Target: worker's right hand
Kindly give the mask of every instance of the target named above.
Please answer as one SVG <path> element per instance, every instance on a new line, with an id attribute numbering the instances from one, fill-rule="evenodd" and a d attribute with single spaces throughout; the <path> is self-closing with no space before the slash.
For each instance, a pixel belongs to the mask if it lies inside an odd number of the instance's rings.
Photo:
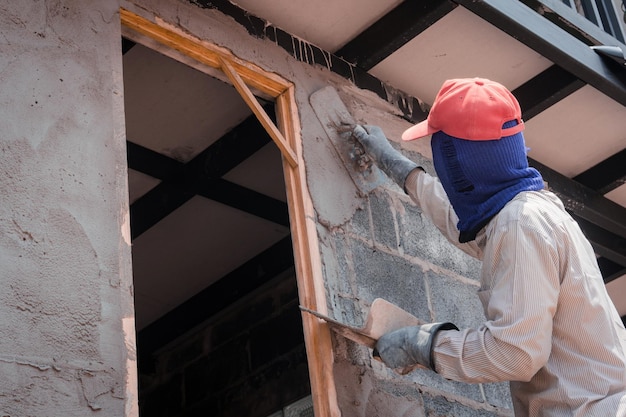
<path id="1" fill-rule="evenodd" d="M 407 158 L 391 146 L 380 127 L 371 125 L 356 125 L 353 130 L 354 137 L 360 142 L 367 153 L 374 161 L 378 167 L 404 190 L 406 191 L 404 187 L 406 179 L 410 172 L 419 167 L 417 164 Z"/>
<path id="2" fill-rule="evenodd" d="M 389 367 L 401 374 L 407 373 L 416 367 L 421 366 L 434 370 L 434 366 L 431 353 L 434 338 L 438 331 L 443 330 L 459 330 L 453 323 L 430 323 L 419 326 L 409 326 L 384 334 L 377 342 L 372 356 L 379 358 Z"/>

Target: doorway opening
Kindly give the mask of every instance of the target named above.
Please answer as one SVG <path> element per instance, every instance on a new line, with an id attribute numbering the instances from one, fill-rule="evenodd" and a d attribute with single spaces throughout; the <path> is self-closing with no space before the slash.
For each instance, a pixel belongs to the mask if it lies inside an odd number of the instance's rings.
<path id="1" fill-rule="evenodd" d="M 140 412 L 142 416 L 176 415 L 193 411 L 218 416 L 243 415 L 264 417 L 309 394 L 310 386 L 299 305 L 286 192 L 280 151 L 257 118 L 232 85 L 129 38 L 122 38 L 135 306 L 139 371 Z M 262 98 L 258 101 L 272 122 L 276 123 L 275 102 Z"/>
<path id="2" fill-rule="evenodd" d="M 307 391 L 316 414 L 321 417 L 339 414 L 332 368 L 333 353 L 330 329 L 312 315 L 300 313 L 298 305 L 325 313 L 326 300 L 313 204 L 307 187 L 294 85 L 280 76 L 236 57 L 228 50 L 199 39 L 154 15 L 151 20 L 120 8 L 124 58 L 124 83 L 131 83 L 132 71 L 125 68 L 137 44 L 173 60 L 167 64 L 184 65 L 198 71 L 205 81 L 222 93 L 206 93 L 208 109 L 214 105 L 216 126 L 231 125 L 216 135 L 212 125 L 211 137 L 173 145 L 153 139 L 171 128 L 164 114 L 142 124 L 153 128 L 150 138 L 133 140 L 132 118 L 151 110 L 150 103 L 177 106 L 182 133 L 193 125 L 186 117 L 194 115 L 204 122 L 210 118 L 206 110 L 188 107 L 178 86 L 169 95 L 155 94 L 135 107 L 127 100 L 128 147 L 134 273 L 140 275 L 145 264 L 145 282 L 137 288 L 138 355 L 140 382 L 140 410 L 147 410 L 146 393 L 150 390 L 155 404 L 149 415 L 171 415 L 177 412 L 163 409 L 171 404 L 183 404 L 192 413 L 258 416 L 302 409 L 302 403 L 292 401 Z M 198 264 L 177 263 L 197 279 L 191 281 L 198 289 L 179 295 L 184 275 L 177 267 L 154 267 L 151 261 L 160 256 L 178 259 L 194 256 Z M 160 283 L 169 284 L 157 294 L 177 295 L 185 303 L 167 307 L 158 297 L 141 304 L 141 297 Z M 243 109 L 220 116 L 235 89 L 263 128 L 262 132 Z M 221 344 L 224 355 L 207 358 L 205 354 L 225 336 L 237 341 L 229 348 Z M 230 260 L 232 266 L 210 276 L 197 272 L 201 266 L 221 265 Z M 183 372 L 175 365 L 191 358 L 202 360 L 195 372 Z M 216 398 L 205 398 L 213 393 L 208 384 L 222 389 L 226 383 L 240 384 Z M 185 221 L 202 211 L 204 218 L 181 229 L 175 220 Z M 213 209 L 216 214 L 231 210 L 231 223 L 207 216 Z M 157 237 L 144 245 L 153 249 L 141 254 L 140 241 L 152 235 Z M 191 242 L 194 235 L 201 244 L 192 246 L 191 253 L 180 249 Z M 219 242 L 209 248 L 201 243 L 210 236 Z M 149 76 L 140 72 L 134 78 L 139 83 Z M 168 241 L 171 251 L 162 249 L 170 236 L 179 236 Z M 155 374 L 160 368 L 168 373 L 168 378 Z M 174 79 L 165 77 L 160 84 L 169 85 Z M 246 329 L 245 338 L 231 338 Z M 169 271 L 160 281 L 153 276 Z M 231 262 L 237 253 L 242 264 Z M 168 311 L 163 315 L 154 312 L 160 308 Z M 198 343 L 192 343 L 191 335 L 197 336 Z M 278 180 L 280 168 L 282 163 L 282 180 Z M 253 369 L 245 379 L 240 376 Z M 214 374 L 216 367 L 224 373 Z M 266 372 L 259 372 L 259 363 Z"/>

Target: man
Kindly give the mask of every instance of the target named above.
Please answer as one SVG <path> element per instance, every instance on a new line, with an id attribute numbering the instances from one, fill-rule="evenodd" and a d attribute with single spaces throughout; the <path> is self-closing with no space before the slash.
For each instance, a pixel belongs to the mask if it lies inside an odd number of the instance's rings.
<path id="1" fill-rule="evenodd" d="M 487 321 L 476 329 L 459 329 L 451 323 L 433 323 L 422 326 L 403 328 L 380 337 L 374 352 L 389 367 L 399 370 L 421 365 L 431 369 L 448 379 L 473 383 L 509 381 L 515 416 L 626 416 L 626 332 L 619 316 L 607 294 L 592 247 L 554 194 L 546 190 L 539 172 L 528 166 L 520 106 L 514 96 L 502 85 L 486 79 L 449 79 L 441 87 L 427 119 L 403 132 L 402 140 L 413 140 L 430 135 L 436 179 L 391 147 L 380 128 L 373 126 L 356 126 L 353 133 L 379 167 L 402 188 L 453 244 L 482 261 L 481 286 L 478 293 Z"/>

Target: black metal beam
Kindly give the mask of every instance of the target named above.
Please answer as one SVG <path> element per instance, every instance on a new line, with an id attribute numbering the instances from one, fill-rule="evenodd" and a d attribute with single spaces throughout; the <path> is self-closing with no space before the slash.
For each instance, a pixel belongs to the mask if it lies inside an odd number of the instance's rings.
<path id="1" fill-rule="evenodd" d="M 593 246 L 595 253 L 611 261 L 626 267 L 626 238 L 614 234 L 607 230 L 603 229 L 579 216 L 575 212 L 571 211 L 572 216 L 577 222 L 587 238 Z"/>
<path id="2" fill-rule="evenodd" d="M 599 257 L 597 261 L 605 283 L 608 283 L 622 276 L 626 275 L 626 267 L 603 257 Z"/>
<path id="3" fill-rule="evenodd" d="M 419 1 L 405 0 L 337 51 L 334 54 L 366 71 L 372 68 L 451 11 L 458 5 L 448 0 L 425 0 Z"/>
<path id="4" fill-rule="evenodd" d="M 129 141 L 127 141 L 127 159 L 129 168 L 138 171 L 155 178 L 165 181 L 182 180 L 185 169 L 185 164 L 142 146 Z"/>
<path id="5" fill-rule="evenodd" d="M 188 300 L 138 332 L 137 339 L 137 345 L 141 360 L 139 366 L 145 373 L 152 365 L 152 354 L 155 350 L 185 333 L 206 320 L 245 295 L 251 293 L 276 276 L 294 267 L 294 262 L 291 236 L 287 236 L 269 248 L 226 275 Z"/>
<path id="6" fill-rule="evenodd" d="M 523 84 L 512 92 L 518 100 L 523 111 L 523 119 L 528 120 L 537 115 L 546 109 L 579 89 L 585 85 L 585 83 L 566 70 L 557 65 L 553 65 Z"/>
<path id="7" fill-rule="evenodd" d="M 196 195 L 202 196 L 283 226 L 289 227 L 288 207 L 284 202 L 222 179 L 212 179 L 188 182 L 173 180 L 163 181 L 132 204 L 130 208 L 131 226 L 131 239 L 135 239 L 166 217 Z"/>
<path id="8" fill-rule="evenodd" d="M 561 198 L 566 208 L 571 210 L 582 218 L 593 223 L 606 230 L 610 231 L 620 237 L 626 238 L 626 208 L 623 207 L 607 199 L 599 193 L 587 187 L 568 178 L 535 160 L 529 159 L 530 164 L 539 170 L 551 189 L 553 189 Z"/>
<path id="9" fill-rule="evenodd" d="M 289 226 L 288 209 L 286 203 L 222 179 L 221 177 L 271 141 L 270 137 L 255 117 L 251 116 L 187 163 L 183 163 L 131 142 L 127 142 L 128 167 L 161 180 L 161 183 L 133 203 L 130 208 L 131 220 L 131 238 L 135 239 L 185 203 L 195 195 L 200 195 L 206 197 L 284 226 Z M 264 106 L 270 117 L 274 117 L 273 106 Z"/>
<path id="10" fill-rule="evenodd" d="M 231 130 L 187 163 L 189 174 L 199 179 L 218 178 L 224 175 L 266 145 L 271 142 L 271 138 L 255 116 L 251 115 L 237 126 Z M 263 105 L 263 109 L 275 123 L 275 114 L 274 103 Z"/>
<path id="11" fill-rule="evenodd" d="M 287 204 L 281 201 L 231 182 L 218 178 L 214 178 L 202 182 L 197 188 L 197 194 L 204 197 L 221 203 L 283 226 L 289 227 L 289 217 Z"/>
<path id="12" fill-rule="evenodd" d="M 124 37 L 122 37 L 122 52 L 123 56 L 125 54 L 137 44 L 135 42 Z"/>
<path id="13" fill-rule="evenodd" d="M 626 105 L 626 71 L 617 71 L 614 66 L 610 65 L 585 44 L 571 36 L 564 36 L 562 29 L 550 22 L 520 1 L 484 0 L 453 0 L 509 35 L 510 35 L 580 79 L 623 105 Z"/>
<path id="14" fill-rule="evenodd" d="M 574 177 L 573 180 L 578 182 L 602 194 L 605 194 L 617 188 L 626 183 L 626 148 L 621 151 Z"/>
<path id="15" fill-rule="evenodd" d="M 197 193 L 185 186 L 185 182 L 175 181 L 163 181 L 136 201 L 130 207 L 130 218 L 131 240 L 135 239 L 166 217 L 193 197 Z"/>

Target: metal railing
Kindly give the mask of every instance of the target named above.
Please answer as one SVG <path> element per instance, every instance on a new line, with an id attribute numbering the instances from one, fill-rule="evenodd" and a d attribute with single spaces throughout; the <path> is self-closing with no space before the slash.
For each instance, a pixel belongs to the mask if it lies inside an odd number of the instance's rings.
<path id="1" fill-rule="evenodd" d="M 624 23 L 626 23 L 626 0 L 620 0 L 620 11 L 613 0 L 560 0 L 566 5 L 573 9 L 607 33 L 611 35 L 624 44 Z"/>

